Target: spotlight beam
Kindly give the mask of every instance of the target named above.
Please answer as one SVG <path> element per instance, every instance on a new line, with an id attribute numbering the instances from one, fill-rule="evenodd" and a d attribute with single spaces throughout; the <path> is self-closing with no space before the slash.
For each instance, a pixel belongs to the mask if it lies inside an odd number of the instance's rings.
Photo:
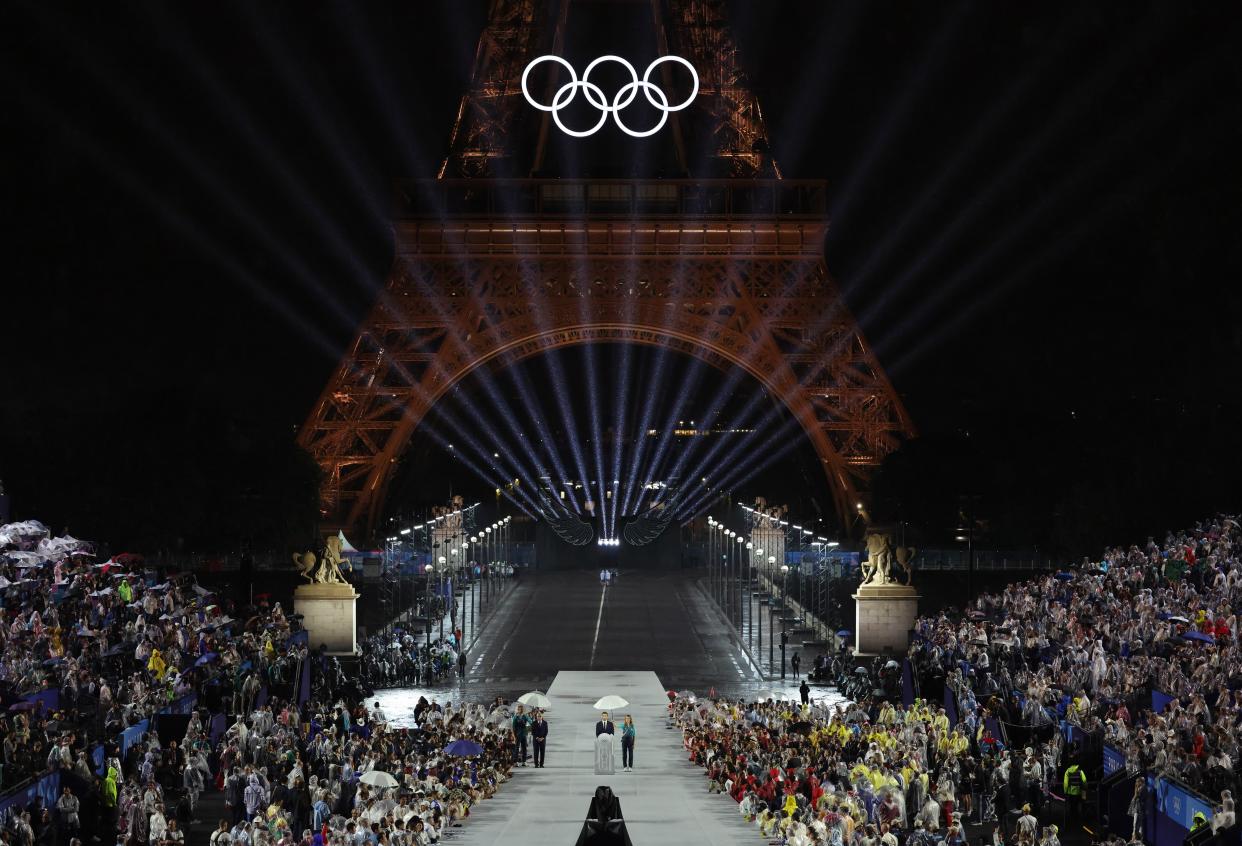
<path id="1" fill-rule="evenodd" d="M 1010 160 L 1001 172 L 990 177 L 984 190 L 974 197 L 910 264 L 896 281 L 885 285 L 882 294 L 859 314 L 859 323 L 870 326 L 884 310 L 922 273 L 964 235 L 970 232 L 972 226 L 1011 185 L 1013 181 L 1026 172 L 1031 162 L 1067 127 L 1072 125 L 1084 110 L 1092 108 L 1100 96 L 1135 56 L 1148 47 L 1156 32 L 1154 25 L 1145 30 L 1143 38 L 1128 42 L 1125 50 L 1113 52 L 1107 61 L 1098 67 L 1092 75 L 1080 84 L 1077 97 L 1063 99 L 1018 156 Z"/>
<path id="2" fill-rule="evenodd" d="M 292 61 L 286 42 L 280 36 L 274 36 L 267 22 L 260 14 L 260 4 L 240 4 L 252 24 L 252 32 L 261 36 L 269 59 L 269 65 L 283 80 L 296 99 L 304 114 L 314 122 L 319 139 L 334 155 L 355 185 L 366 185 L 371 183 L 357 167 L 356 156 L 350 154 L 351 146 L 343 142 L 341 129 L 350 124 L 326 120 L 320 115 L 318 101 L 324 97 L 327 91 L 326 87 L 311 90 L 302 75 L 294 72 L 292 68 L 296 63 Z M 385 210 L 367 202 L 363 207 L 376 226 L 385 229 L 391 225 Z M 362 145 L 355 143 L 351 149 L 358 149 Z"/>
<path id="3" fill-rule="evenodd" d="M 1109 160 L 1118 160 L 1118 148 L 1134 144 L 1138 139 L 1146 137 L 1152 128 L 1173 106 L 1174 102 L 1171 98 L 1159 98 L 1150 102 L 1136 122 L 1117 124 L 1104 140 L 1096 143 L 1089 159 L 1079 159 L 1078 166 L 1065 175 L 998 238 L 992 240 L 988 248 L 959 270 L 948 280 L 938 285 L 932 295 L 924 304 L 924 309 L 952 301 L 959 289 L 991 262 L 1003 256 L 1009 249 L 1067 199 L 1069 195 Z M 900 322 L 875 345 L 878 350 L 890 339 L 906 337 L 927 316 L 924 310 Z M 1203 70 L 1215 51 L 1201 54 L 1199 60 L 1174 77 L 1178 82 Z"/>
<path id="4" fill-rule="evenodd" d="M 203 192 L 240 221 L 263 242 L 264 246 L 287 266 L 294 278 L 306 285 L 351 329 L 356 323 L 350 312 L 297 253 L 286 248 L 272 233 L 260 218 L 238 200 L 234 192 L 225 187 L 219 173 L 209 173 L 208 159 L 190 152 L 194 147 L 190 139 L 182 137 L 155 116 L 148 104 L 139 102 L 133 93 L 125 87 L 114 67 L 62 17 L 58 15 L 58 25 L 54 34 L 57 39 L 68 38 L 87 61 L 83 76 L 99 85 L 128 112 L 129 117 L 158 140 Z M 39 8 L 45 15 L 50 7 L 44 6 Z M 36 17 L 37 23 L 46 27 L 45 23 Z"/>
<path id="5" fill-rule="evenodd" d="M 278 179 L 282 188 L 297 200 L 291 207 L 303 212 L 324 239 L 349 268 L 348 276 L 365 292 L 374 295 L 382 286 L 376 283 L 371 272 L 342 237 L 339 225 L 327 216 L 321 203 L 309 191 L 304 180 L 293 173 L 286 157 L 276 154 L 277 147 L 270 138 L 263 138 L 247 112 L 234 107 L 235 95 L 227 90 L 217 74 L 206 72 L 208 62 L 181 25 L 167 16 L 164 5 L 156 4 L 153 8 L 158 18 L 160 37 L 175 39 L 176 50 L 186 58 L 181 67 L 189 69 L 210 94 L 218 114 L 229 119 L 240 131 L 254 152 L 262 159 L 266 169 Z M 377 223 L 376 232 L 387 230 L 386 220 L 382 226 Z"/>
<path id="6" fill-rule="evenodd" d="M 702 505 L 714 500 L 713 490 L 718 494 L 738 485 L 742 479 L 749 479 L 781 458 L 790 451 L 801 445 L 801 441 L 797 436 L 797 421 L 790 418 L 777 428 L 759 445 L 751 449 L 745 458 L 730 465 L 717 484 L 694 499 L 685 496 L 673 504 L 674 519 L 681 519 L 681 515 L 692 512 Z"/>
<path id="7" fill-rule="evenodd" d="M 171 228 L 224 271 L 223 278 L 236 283 L 274 314 L 302 335 L 316 349 L 325 355 L 326 360 L 335 361 L 339 358 L 339 350 L 326 340 L 324 331 L 299 311 L 298 307 L 284 299 L 226 252 L 224 245 L 206 235 L 207 229 L 200 221 L 192 220 L 153 191 L 133 169 L 103 148 L 93 137 L 85 135 L 68 115 L 18 91 L 17 95 L 32 112 L 40 113 L 51 123 L 58 124 L 61 129 L 98 168 L 100 172 L 108 175 L 123 189 L 155 211 L 160 220 Z"/>
<path id="8" fill-rule="evenodd" d="M 1107 203 L 1095 206 L 1091 214 L 1080 220 L 1074 228 L 1067 233 L 1061 233 L 1056 240 L 1047 242 L 1047 246 L 1035 256 L 1024 261 L 1023 266 L 1014 274 L 991 287 L 980 296 L 972 298 L 951 320 L 940 324 L 935 332 L 920 338 L 920 343 L 891 362 L 889 369 L 894 372 L 901 370 L 956 334 L 974 318 L 990 309 L 1000 297 L 1029 282 L 1038 270 L 1066 255 L 1098 227 L 1135 206 L 1141 197 L 1158 189 L 1167 180 L 1159 179 L 1153 181 L 1137 174 L 1129 180 L 1125 190 L 1114 194 Z M 1168 167 L 1164 173 L 1175 172 L 1176 167 Z"/>
<path id="9" fill-rule="evenodd" d="M 966 29 L 962 24 L 967 16 L 963 7 L 959 7 L 954 14 L 945 16 L 932 38 L 928 42 L 917 65 L 902 83 L 893 106 L 888 110 L 881 126 L 871 134 L 863 148 L 865 152 L 861 161 L 849 169 L 847 180 L 838 193 L 831 215 L 832 220 L 845 219 L 860 186 L 867 183 L 882 153 L 889 149 L 892 138 L 913 115 L 915 103 L 921 98 L 926 87 L 938 75 L 933 71 L 944 64 L 946 53 Z"/>
<path id="10" fill-rule="evenodd" d="M 653 389 L 647 390 L 639 422 L 635 430 L 636 443 L 626 484 L 623 514 L 631 514 L 630 506 L 634 499 L 636 483 L 639 479 L 639 471 L 647 452 L 649 437 L 647 433 L 650 429 L 655 406 L 655 399 L 657 392 L 654 387 L 662 384 L 663 373 L 668 356 L 667 348 L 661 347 L 658 352 L 653 374 L 648 383 Z M 638 497 L 641 501 L 641 492 Z"/>
<path id="11" fill-rule="evenodd" d="M 914 223 L 923 219 L 935 202 L 942 200 L 944 188 L 967 167 L 976 165 L 984 144 L 1004 125 L 1004 121 L 1018 104 L 1025 100 L 1036 83 L 1044 79 L 1048 70 L 1056 63 L 1062 61 L 1070 45 L 1063 39 L 1054 37 L 1051 42 L 1061 48 L 1043 51 L 1038 60 L 1002 97 L 991 106 L 981 120 L 977 123 L 946 165 L 940 169 L 935 178 L 906 209 L 896 224 L 888 228 L 880 242 L 869 252 L 862 267 L 852 275 L 847 285 L 847 290 L 865 290 L 867 281 L 883 261 L 891 256 Z M 1062 32 L 1069 28 L 1067 23 L 1061 28 Z"/>

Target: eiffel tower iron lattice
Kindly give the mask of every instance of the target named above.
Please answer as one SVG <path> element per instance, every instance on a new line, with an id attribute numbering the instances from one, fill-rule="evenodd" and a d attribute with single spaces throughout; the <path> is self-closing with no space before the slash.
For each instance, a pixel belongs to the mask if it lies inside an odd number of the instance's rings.
<path id="1" fill-rule="evenodd" d="M 815 447 L 845 525 L 850 523 L 874 468 L 914 430 L 909 417 L 826 271 L 822 249 L 827 222 L 827 187 L 823 182 L 783 179 L 769 156 L 762 112 L 742 73 L 720 0 L 649 0 L 659 55 L 674 50 L 694 64 L 701 81 L 692 116 L 672 115 L 669 128 L 683 179 L 539 178 L 548 144 L 550 116 L 528 108 L 519 84 L 524 66 L 546 48 L 561 50 L 572 0 L 493 0 L 487 26 L 478 44 L 472 84 L 462 100 L 439 179 L 399 182 L 395 195 L 396 256 L 386 285 L 297 436 L 324 471 L 321 500 L 325 529 L 374 532 L 396 465 L 418 425 L 438 400 L 477 367 L 501 368 L 557 348 L 601 342 L 655 346 L 694 356 L 719 369 L 742 368 L 785 404 Z"/>

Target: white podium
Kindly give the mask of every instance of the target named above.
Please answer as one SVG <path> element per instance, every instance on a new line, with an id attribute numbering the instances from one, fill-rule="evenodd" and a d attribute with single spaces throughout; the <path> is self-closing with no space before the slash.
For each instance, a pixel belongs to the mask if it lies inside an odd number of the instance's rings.
<path id="1" fill-rule="evenodd" d="M 615 774 L 613 735 L 605 733 L 597 736 L 595 740 L 595 775 L 611 775 Z"/>

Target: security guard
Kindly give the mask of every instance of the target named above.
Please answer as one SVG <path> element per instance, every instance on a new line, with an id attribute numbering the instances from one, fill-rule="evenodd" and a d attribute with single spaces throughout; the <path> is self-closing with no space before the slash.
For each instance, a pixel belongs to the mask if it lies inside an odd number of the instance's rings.
<path id="1" fill-rule="evenodd" d="M 1077 763 L 1073 763 L 1068 767 L 1063 776 L 1063 789 L 1067 802 L 1069 819 L 1078 819 L 1081 812 L 1087 781 L 1086 775 Z"/>

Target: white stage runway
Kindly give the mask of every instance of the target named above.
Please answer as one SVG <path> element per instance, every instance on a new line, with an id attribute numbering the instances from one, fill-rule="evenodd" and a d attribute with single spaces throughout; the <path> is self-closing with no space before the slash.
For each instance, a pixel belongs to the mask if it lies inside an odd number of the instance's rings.
<path id="1" fill-rule="evenodd" d="M 492 799 L 477 805 L 463 828 L 456 831 L 450 843 L 459 846 L 574 846 L 596 786 L 607 783 L 621 800 L 622 811 L 634 846 L 682 846 L 699 843 L 703 846 L 762 845 L 757 829 L 741 820 L 736 804 L 726 796 L 709 794 L 702 770 L 689 762 L 683 752 L 680 731 L 666 729 L 667 696 L 654 672 L 608 672 L 560 671 L 547 694 L 553 704 L 547 713 L 549 733 L 545 768 L 516 767 L 514 778 Z M 594 775 L 594 725 L 599 716 L 592 704 L 605 694 L 619 694 L 632 704 L 611 714 L 618 727 L 625 713 L 633 715 L 637 730 L 634 772 L 621 772 L 620 733 L 616 737 L 617 774 L 609 776 Z"/>

